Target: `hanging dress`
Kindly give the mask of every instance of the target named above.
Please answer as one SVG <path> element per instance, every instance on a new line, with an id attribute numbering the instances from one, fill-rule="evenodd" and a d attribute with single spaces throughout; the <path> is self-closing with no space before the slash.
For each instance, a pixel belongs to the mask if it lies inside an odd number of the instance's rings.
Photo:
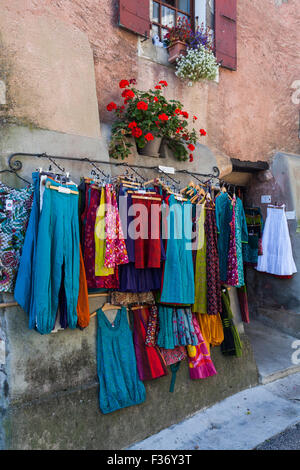
<path id="1" fill-rule="evenodd" d="M 256 269 L 259 271 L 280 276 L 290 276 L 298 271 L 297 270 L 294 260 L 286 215 L 283 205 L 281 208 L 267 207 L 267 215 L 262 240 L 263 255 L 258 257 L 258 263 Z"/>
<path id="2" fill-rule="evenodd" d="M 134 308 L 133 313 L 134 324 L 133 331 L 133 336 L 138 372 L 141 380 L 151 380 L 168 374 L 166 365 L 158 347 L 155 345 L 146 344 L 146 339 L 147 329 L 150 313 L 150 307 L 142 306 L 139 308 Z"/>
<path id="3" fill-rule="evenodd" d="M 239 357 L 242 355 L 242 345 L 238 331 L 234 323 L 233 315 L 230 304 L 230 300 L 229 293 L 226 287 L 222 287 L 222 301 L 223 307 L 221 315 L 223 327 L 224 335 L 224 340 L 221 345 L 221 350 L 224 355 L 233 355 Z"/>
<path id="4" fill-rule="evenodd" d="M 98 322 L 97 337 L 97 371 L 100 385 L 99 396 L 99 403 L 102 413 L 106 414 L 117 410 L 126 407 L 139 404 L 145 401 L 146 395 L 144 384 L 139 378 L 132 335 L 128 322 L 126 310 L 123 306 L 117 313 L 116 317 L 113 323 L 110 322 L 104 313 L 101 308 L 97 311 Z"/>
<path id="5" fill-rule="evenodd" d="M 108 268 L 114 268 L 118 265 L 125 264 L 129 262 L 128 256 L 121 223 L 116 198 L 116 194 L 111 184 L 107 184 L 105 188 L 106 203 L 105 226 L 106 244 L 104 266 Z"/>
<path id="6" fill-rule="evenodd" d="M 27 226 L 29 220 L 33 199 L 33 185 L 28 185 L 22 189 L 11 188 L 0 181 L 0 292 L 8 292 L 13 293 L 21 255 Z"/>
<path id="7" fill-rule="evenodd" d="M 218 236 L 218 244 L 219 262 L 220 276 L 221 282 L 226 283 L 227 279 L 228 263 L 228 256 L 230 236 L 231 231 L 230 224 L 232 217 L 232 211 L 230 207 L 230 200 L 227 192 L 222 192 L 215 198 L 215 211 L 217 228 Z"/>
<path id="8" fill-rule="evenodd" d="M 231 231 L 230 230 L 229 248 L 228 252 L 227 275 L 227 284 L 231 286 L 238 286 L 239 282 L 238 273 L 238 266 L 237 257 L 235 229 L 235 211 L 236 199 L 237 198 L 233 197 L 232 202 L 232 218 L 230 223 L 230 227 Z"/>
<path id="9" fill-rule="evenodd" d="M 208 201 L 206 206 L 207 208 L 205 222 L 205 231 L 207 243 L 206 258 L 207 293 L 207 314 L 212 315 L 216 315 L 221 312 L 222 305 L 221 304 L 221 287 L 219 265 L 219 260 L 217 242 L 217 229 L 214 209 L 212 201 Z"/>
<path id="10" fill-rule="evenodd" d="M 160 300 L 162 303 L 175 304 L 193 304 L 195 299 L 194 272 L 192 250 L 191 246 L 192 234 L 192 205 L 190 201 L 184 202 L 180 202 L 176 200 L 174 195 L 171 195 L 168 200 L 169 206 L 169 212 L 167 216 L 167 243 L 166 258 L 163 275 L 163 283 Z"/>
<path id="11" fill-rule="evenodd" d="M 243 254 L 243 250 L 242 245 L 248 243 L 248 232 L 245 214 L 242 201 L 239 197 L 237 197 L 235 207 L 235 230 L 236 246 L 236 250 L 238 269 L 238 283 L 237 288 L 245 285 L 244 277 Z"/>
<path id="12" fill-rule="evenodd" d="M 216 370 L 212 361 L 205 342 L 200 330 L 200 328 L 195 315 L 193 313 L 193 323 L 195 332 L 198 338 L 198 345 L 188 345 L 187 348 L 189 367 L 189 373 L 191 379 L 203 379 L 213 375 L 217 374 Z"/>
<path id="13" fill-rule="evenodd" d="M 207 290 L 206 267 L 206 238 L 204 226 L 205 222 L 206 212 L 205 207 L 202 206 L 198 221 L 198 242 L 196 255 L 195 270 L 195 302 L 191 311 L 203 314 L 207 313 Z"/>

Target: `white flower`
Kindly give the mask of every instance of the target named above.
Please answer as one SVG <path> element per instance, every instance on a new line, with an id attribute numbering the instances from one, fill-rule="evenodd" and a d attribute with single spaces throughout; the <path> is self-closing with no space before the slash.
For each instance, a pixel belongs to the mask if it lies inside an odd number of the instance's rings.
<path id="1" fill-rule="evenodd" d="M 176 66 L 176 71 L 175 73 L 179 78 L 186 79 L 188 78 L 191 82 L 198 81 L 204 79 L 214 80 L 216 78 L 219 66 L 213 52 L 202 45 L 198 45 L 197 49 L 188 49 L 186 56 L 181 56 L 177 59 Z"/>

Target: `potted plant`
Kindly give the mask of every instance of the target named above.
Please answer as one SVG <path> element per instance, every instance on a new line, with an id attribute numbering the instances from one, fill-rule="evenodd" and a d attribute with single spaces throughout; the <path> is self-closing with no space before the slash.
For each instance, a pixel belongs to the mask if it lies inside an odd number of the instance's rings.
<path id="1" fill-rule="evenodd" d="M 168 50 L 169 56 L 168 62 L 174 63 L 179 56 L 185 54 L 188 44 L 189 37 L 192 32 L 191 26 L 189 22 L 188 22 L 186 18 L 179 17 L 175 26 L 171 27 L 164 37 L 164 42 Z"/>
<path id="2" fill-rule="evenodd" d="M 107 110 L 115 112 L 117 118 L 112 127 L 111 139 L 109 147 L 109 153 L 112 158 L 119 158 L 124 159 L 129 156 L 132 145 L 128 138 L 133 138 L 137 146 L 137 149 L 140 154 L 150 156 L 159 156 L 159 148 L 161 144 L 162 138 L 166 139 L 167 144 L 172 150 L 177 159 L 182 160 L 193 159 L 193 151 L 199 136 L 207 134 L 202 128 L 199 135 L 195 129 L 188 130 L 188 120 L 189 116 L 187 112 L 183 110 L 183 106 L 178 100 L 167 100 L 163 95 L 163 91 L 168 85 L 165 80 L 160 80 L 153 90 L 143 91 L 139 90 L 135 87 L 136 81 L 133 79 L 130 80 L 120 80 L 119 87 L 123 90 L 121 94 L 124 102 L 121 106 L 111 101 L 107 106 Z M 197 116 L 193 116 L 193 123 L 197 120 Z"/>
<path id="3" fill-rule="evenodd" d="M 189 85 L 191 85 L 195 82 L 205 79 L 209 80 L 213 80 L 217 77 L 219 65 L 214 54 L 214 44 L 212 31 L 208 28 L 204 29 L 203 24 L 201 27 L 196 29 L 196 31 L 191 33 L 188 40 L 188 47 L 185 54 L 181 54 L 176 60 L 176 70 L 175 74 L 180 78 L 189 80 Z"/>

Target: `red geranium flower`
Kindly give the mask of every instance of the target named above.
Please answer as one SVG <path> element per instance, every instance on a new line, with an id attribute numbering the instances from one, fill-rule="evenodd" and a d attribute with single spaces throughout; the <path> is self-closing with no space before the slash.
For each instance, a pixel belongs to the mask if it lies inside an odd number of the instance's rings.
<path id="1" fill-rule="evenodd" d="M 197 116 L 193 116 L 193 120 L 197 120 L 198 119 Z"/>
<path id="2" fill-rule="evenodd" d="M 110 102 L 107 106 L 107 110 L 110 111 L 115 110 L 113 109 L 117 109 L 117 107 L 116 103 L 112 102 Z"/>
<path id="3" fill-rule="evenodd" d="M 156 126 L 159 127 L 160 127 L 160 125 L 159 121 L 155 121 Z"/>
<path id="4" fill-rule="evenodd" d="M 123 97 L 128 100 L 134 98 L 135 95 L 133 91 L 129 89 L 130 90 L 126 89 L 122 92 L 122 97 Z"/>
<path id="5" fill-rule="evenodd" d="M 161 86 L 160 85 L 156 85 L 155 88 L 156 89 L 161 89 Z"/>
<path id="6" fill-rule="evenodd" d="M 189 150 L 194 151 L 195 150 L 195 146 L 193 144 L 189 144 L 188 147 Z"/>
<path id="7" fill-rule="evenodd" d="M 166 121 L 170 118 L 164 113 L 161 114 L 157 117 L 162 121 Z"/>
<path id="8" fill-rule="evenodd" d="M 193 154 L 190 154 L 189 157 L 189 161 L 192 162 L 193 160 Z"/>
<path id="9" fill-rule="evenodd" d="M 132 122 L 128 124 L 128 126 L 130 129 L 134 129 L 132 128 L 137 127 L 137 123 L 134 121 L 132 121 Z"/>
<path id="10" fill-rule="evenodd" d="M 137 109 L 142 110 L 146 110 L 148 109 L 148 105 L 147 103 L 143 101 L 139 101 L 137 104 Z"/>
<path id="11" fill-rule="evenodd" d="M 155 96 L 154 97 L 154 101 L 157 102 L 160 100 Z"/>
<path id="12" fill-rule="evenodd" d="M 180 113 L 183 117 L 188 118 L 189 116 L 187 112 L 185 111 L 180 111 Z"/>
<path id="13" fill-rule="evenodd" d="M 180 132 L 183 128 L 181 126 L 176 129 L 176 133 L 180 133 Z"/>
<path id="14" fill-rule="evenodd" d="M 119 83 L 119 87 L 122 89 L 123 88 L 127 88 L 125 87 L 129 86 L 129 82 L 128 80 L 124 80 L 124 79 L 120 81 Z"/>
<path id="15" fill-rule="evenodd" d="M 199 131 L 202 136 L 205 136 L 207 134 L 205 130 L 204 129 L 200 129 L 200 131 Z"/>
<path id="16" fill-rule="evenodd" d="M 150 141 L 154 139 L 154 137 L 150 132 L 148 133 L 144 136 L 147 141 Z"/>
<path id="17" fill-rule="evenodd" d="M 137 83 L 135 78 L 133 78 L 129 80 L 130 84 L 136 84 Z"/>
<path id="18" fill-rule="evenodd" d="M 174 112 L 176 114 L 181 114 L 181 110 L 178 108 L 176 108 Z"/>
<path id="19" fill-rule="evenodd" d="M 168 86 L 168 84 L 165 80 L 161 80 L 160 82 L 159 80 L 159 84 L 160 84 L 166 87 Z"/>
<path id="20" fill-rule="evenodd" d="M 136 127 L 135 126 L 132 130 L 132 133 L 133 137 L 137 138 L 141 137 L 142 134 L 142 130 L 140 128 Z"/>

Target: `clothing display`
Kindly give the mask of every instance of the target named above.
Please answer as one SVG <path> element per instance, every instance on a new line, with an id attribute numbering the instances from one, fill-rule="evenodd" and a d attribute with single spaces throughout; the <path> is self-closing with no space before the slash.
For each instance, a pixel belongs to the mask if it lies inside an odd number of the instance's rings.
<path id="1" fill-rule="evenodd" d="M 201 210 L 198 221 L 198 242 L 196 255 L 195 268 L 195 302 L 191 311 L 203 314 L 207 314 L 207 286 L 206 263 L 206 254 L 207 246 L 205 230 L 204 228 L 206 213 L 205 207 L 201 205 Z"/>
<path id="2" fill-rule="evenodd" d="M 99 396 L 100 409 L 104 414 L 112 412 L 125 407 L 139 404 L 145 401 L 146 395 L 144 384 L 139 378 L 135 353 L 131 330 L 129 326 L 125 307 L 122 307 L 117 313 L 116 318 L 112 324 L 100 308 L 97 313 L 98 320 L 97 339 L 97 371 L 100 385 Z"/>
<path id="3" fill-rule="evenodd" d="M 141 307 L 139 308 L 135 308 L 133 312 L 134 323 L 133 336 L 138 372 L 141 380 L 149 380 L 157 378 L 167 374 L 167 370 L 166 365 L 157 345 L 146 344 L 146 336 L 150 313 L 148 307 Z"/>
<path id="4" fill-rule="evenodd" d="M 192 255 L 192 251 L 190 246 L 192 238 L 192 205 L 190 201 L 184 202 L 177 201 L 172 194 L 168 199 L 168 204 L 169 208 L 167 218 L 167 240 L 166 259 L 164 266 L 163 277 L 160 302 L 172 304 L 193 304 L 195 299 L 194 278 L 194 272 Z"/>
<path id="5" fill-rule="evenodd" d="M 29 185 L 22 189 L 18 189 L 12 188 L 0 182 L 0 292 L 13 292 L 21 254 L 24 242 L 24 239 L 29 218 L 33 199 L 33 185 Z"/>
<path id="6" fill-rule="evenodd" d="M 187 347 L 189 366 L 189 373 L 191 379 L 203 379 L 210 376 L 217 374 L 204 340 L 202 336 L 198 322 L 195 315 L 194 313 L 192 318 L 194 329 L 198 339 L 198 345 L 194 346 L 189 344 Z"/>
<path id="7" fill-rule="evenodd" d="M 206 216 L 204 225 L 207 243 L 206 266 L 207 290 L 207 314 L 212 315 L 216 315 L 221 312 L 222 307 L 221 300 L 221 286 L 219 266 L 219 261 L 217 243 L 217 229 L 215 215 L 213 211 L 213 203 L 209 202 L 207 205 Z"/>
<path id="8" fill-rule="evenodd" d="M 242 200 L 234 195 L 231 199 L 226 191 L 226 193 L 221 192 L 216 198 L 215 204 L 216 210 L 216 220 L 218 232 L 218 249 L 220 264 L 220 276 L 221 282 L 237 287 L 245 285 L 244 276 L 243 244 L 248 244 L 248 230 Z"/>
<path id="9" fill-rule="evenodd" d="M 249 265 L 256 266 L 258 260 L 258 256 L 263 254 L 262 249 L 262 238 L 264 223 L 262 215 L 260 208 L 257 207 L 253 208 L 245 208 L 245 214 L 248 232 L 248 244 L 243 244 L 243 257 L 244 263 Z"/>
<path id="10" fill-rule="evenodd" d="M 265 272 L 271 274 L 281 276 L 290 276 L 298 271 L 294 261 L 288 225 L 284 206 L 279 207 L 267 207 L 267 216 L 262 238 L 262 248 L 263 254 L 258 256 L 257 271 Z"/>
<path id="11" fill-rule="evenodd" d="M 101 169 L 96 178 L 82 177 L 78 186 L 65 174 L 40 171 L 32 174 L 32 183 L 22 189 L 14 189 L 0 182 L 0 281 L 1 291 L 14 293 L 15 300 L 27 314 L 29 328 L 43 335 L 68 329 L 78 329 L 73 334 L 79 335 L 90 325 L 92 316 L 97 318 L 97 373 L 99 381 L 99 407 L 104 414 L 143 403 L 147 397 L 144 382 L 170 375 L 170 392 L 174 391 L 176 374 L 180 367 L 188 367 L 188 377 L 193 380 L 202 380 L 217 374 L 211 355 L 212 348 L 219 347 L 224 356 L 242 356 L 242 345 L 230 303 L 229 288 L 239 300 L 242 322 L 250 323 L 245 268 L 249 264 L 264 272 L 286 277 L 296 272 L 284 208 L 269 207 L 265 226 L 259 208 L 244 208 L 242 190 L 236 195 L 210 185 L 212 180 L 197 185 L 192 182 L 180 190 L 176 183 L 170 187 L 161 179 L 137 181 L 136 176 L 106 176 Z M 96 307 L 90 312 L 89 297 L 105 298 L 104 309 Z M 112 322 L 106 310 L 118 312 Z"/>

